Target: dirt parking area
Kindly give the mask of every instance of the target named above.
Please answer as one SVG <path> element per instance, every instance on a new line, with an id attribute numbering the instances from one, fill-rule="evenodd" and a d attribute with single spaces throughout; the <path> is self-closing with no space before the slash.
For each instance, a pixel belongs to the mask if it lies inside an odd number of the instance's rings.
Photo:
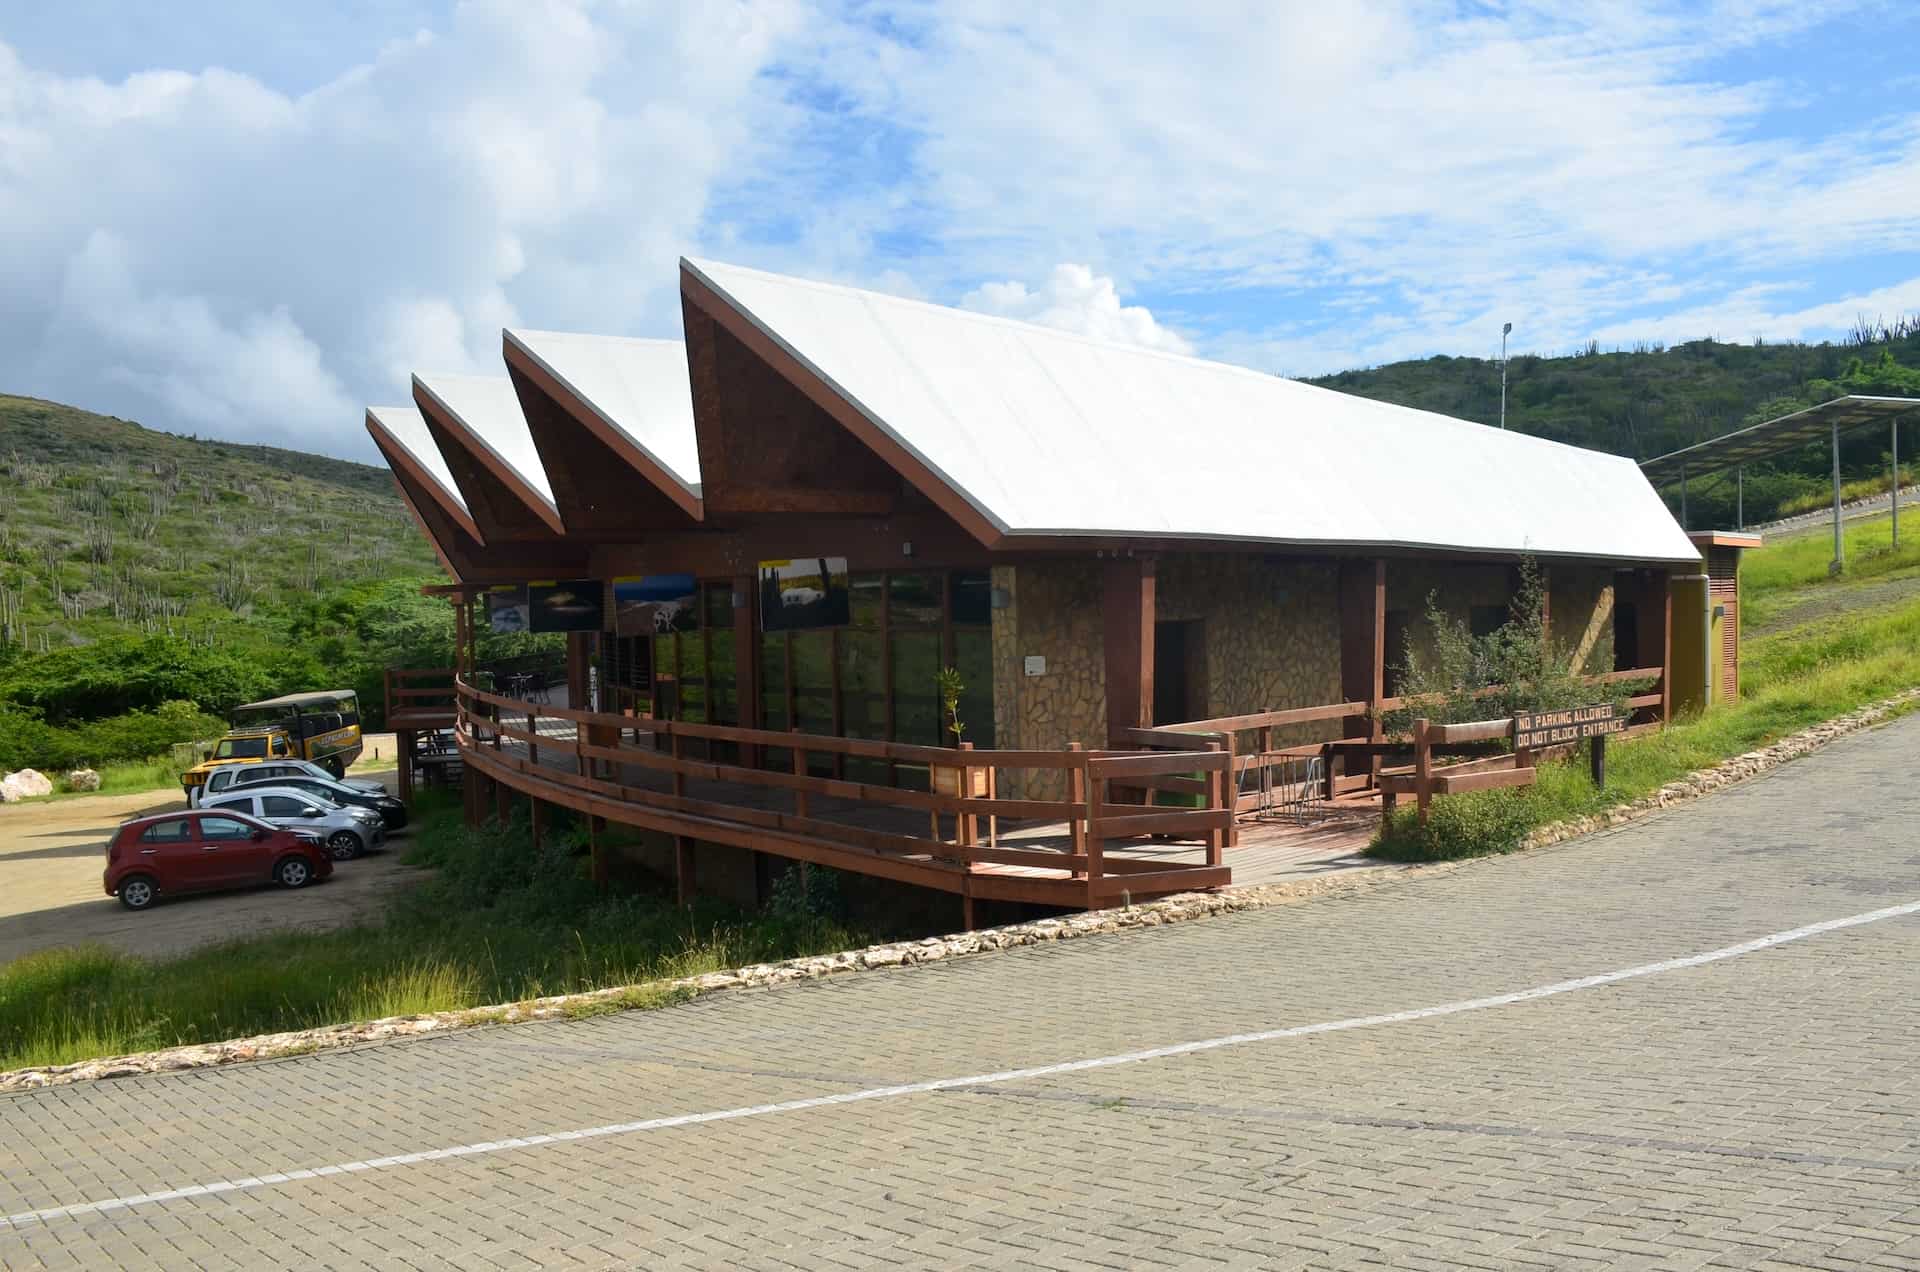
<path id="1" fill-rule="evenodd" d="M 215 941 L 279 930 L 331 928 L 348 925 L 375 912 L 393 891 L 423 874 L 398 862 L 409 832 L 403 829 L 382 851 L 339 865 L 329 881 L 293 893 L 274 887 L 166 899 L 145 913 L 128 912 L 102 890 L 105 843 L 119 823 L 130 817 L 185 807 L 183 800 L 169 791 L 0 805 L 0 964 L 48 947 L 97 943 L 135 955 L 172 955 Z M 391 773 L 354 771 L 393 783 Z"/>

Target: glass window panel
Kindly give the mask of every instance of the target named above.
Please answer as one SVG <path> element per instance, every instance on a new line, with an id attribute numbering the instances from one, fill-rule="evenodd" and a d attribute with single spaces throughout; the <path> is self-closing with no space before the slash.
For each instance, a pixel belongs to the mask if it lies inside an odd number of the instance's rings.
<path id="1" fill-rule="evenodd" d="M 786 654 L 786 633 L 771 633 L 762 638 L 760 665 L 761 672 L 759 688 L 763 726 L 768 729 L 783 730 L 789 727 L 787 700 Z"/>
<path id="2" fill-rule="evenodd" d="M 878 632 L 850 630 L 842 633 L 840 642 L 842 713 L 844 734 L 850 737 L 884 739 L 886 735 L 885 673 L 881 638 Z"/>
<path id="3" fill-rule="evenodd" d="M 955 571 L 950 576 L 950 600 L 953 624 L 989 624 L 991 620 L 990 575 L 986 572 Z"/>
<path id="4" fill-rule="evenodd" d="M 795 727 L 805 733 L 829 735 L 834 734 L 833 667 L 833 632 L 829 630 L 792 632 Z M 810 753 L 808 769 L 811 773 L 832 775 L 835 756 L 830 754 Z"/>
<path id="5" fill-rule="evenodd" d="M 710 583 L 703 585 L 704 623 L 709 629 L 730 628 L 733 622 L 732 601 L 732 588 L 730 583 Z"/>
<path id="6" fill-rule="evenodd" d="M 934 632 L 896 632 L 892 633 L 894 740 L 921 745 L 940 745 L 943 741 L 940 728 L 938 698 L 935 678 L 940 666 L 940 636 Z"/>
<path id="7" fill-rule="evenodd" d="M 805 732 L 832 735 L 834 731 L 832 664 L 832 633 L 824 630 L 791 633 L 796 727 Z"/>
<path id="8" fill-rule="evenodd" d="M 707 663 L 705 639 L 701 633 L 681 633 L 678 639 L 678 664 L 679 674 L 683 682 L 705 680 Z"/>
<path id="9" fill-rule="evenodd" d="M 879 573 L 856 573 L 851 576 L 850 593 L 850 623 L 854 628 L 876 630 L 880 627 L 885 596 L 885 577 Z"/>
<path id="10" fill-rule="evenodd" d="M 940 626 L 942 619 L 941 575 L 935 573 L 895 573 L 889 576 L 890 623 L 893 627 Z"/>
<path id="11" fill-rule="evenodd" d="M 971 742 L 978 748 L 989 748 L 995 745 L 994 732 L 991 635 L 985 630 L 956 628 L 954 632 L 955 664 L 964 686 L 960 696 L 959 713 L 965 728 L 960 740 Z"/>

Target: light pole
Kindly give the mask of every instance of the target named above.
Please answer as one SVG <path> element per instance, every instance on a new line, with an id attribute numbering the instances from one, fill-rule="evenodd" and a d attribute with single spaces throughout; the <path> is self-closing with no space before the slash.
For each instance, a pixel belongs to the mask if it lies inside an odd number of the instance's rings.
<path id="1" fill-rule="evenodd" d="M 1505 430 L 1507 385 L 1507 338 L 1512 329 L 1512 322 L 1503 323 L 1501 353 L 1501 389 L 1500 412 L 1500 429 Z"/>

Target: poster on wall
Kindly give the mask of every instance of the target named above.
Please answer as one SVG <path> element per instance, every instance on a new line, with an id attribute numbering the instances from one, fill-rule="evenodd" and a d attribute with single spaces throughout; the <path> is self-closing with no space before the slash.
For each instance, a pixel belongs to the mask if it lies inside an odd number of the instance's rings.
<path id="1" fill-rule="evenodd" d="M 522 584 L 489 588 L 487 594 L 490 631 L 496 634 L 524 633 L 530 630 L 527 588 Z"/>
<path id="2" fill-rule="evenodd" d="M 528 605 L 533 633 L 601 631 L 603 618 L 602 585 L 597 579 L 535 581 L 528 584 Z"/>
<path id="3" fill-rule="evenodd" d="M 696 580 L 689 574 L 658 575 L 617 577 L 613 581 L 616 634 L 623 636 L 645 636 L 693 629 L 698 619 Z"/>
<path id="4" fill-rule="evenodd" d="M 846 558 L 805 558 L 759 562 L 761 629 L 769 632 L 843 626 L 850 622 L 850 598 L 848 565 Z"/>

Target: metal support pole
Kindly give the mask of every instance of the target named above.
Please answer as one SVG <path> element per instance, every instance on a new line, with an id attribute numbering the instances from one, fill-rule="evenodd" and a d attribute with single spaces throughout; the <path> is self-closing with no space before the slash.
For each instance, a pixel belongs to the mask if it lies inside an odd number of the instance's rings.
<path id="1" fill-rule="evenodd" d="M 1837 420 L 1831 427 L 1833 505 L 1833 559 L 1830 565 L 1830 574 L 1840 574 L 1844 568 L 1844 555 L 1842 529 L 1840 448 L 1838 424 Z"/>
<path id="2" fill-rule="evenodd" d="M 1901 474 L 1899 455 L 1899 422 L 1896 418 L 1890 425 L 1892 477 L 1890 493 L 1891 503 L 1891 516 L 1892 546 L 1897 549 L 1899 542 L 1899 505 Z"/>
<path id="3" fill-rule="evenodd" d="M 1739 529 L 1744 530 L 1744 465 L 1736 467 L 1737 517 L 1737 525 Z"/>
<path id="4" fill-rule="evenodd" d="M 1687 470 L 1683 463 L 1681 473 L 1681 523 L 1683 530 L 1688 529 L 1688 493 Z"/>

